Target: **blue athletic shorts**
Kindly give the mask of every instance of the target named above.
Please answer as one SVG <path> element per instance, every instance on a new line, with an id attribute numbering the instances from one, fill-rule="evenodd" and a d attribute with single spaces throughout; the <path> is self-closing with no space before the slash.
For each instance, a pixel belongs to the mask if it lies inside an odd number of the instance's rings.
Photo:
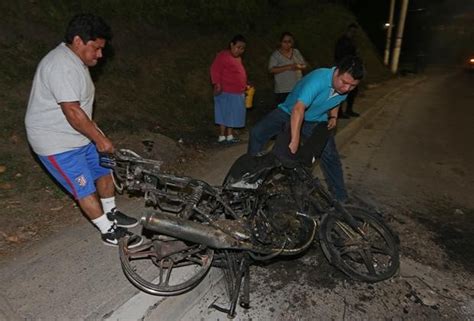
<path id="1" fill-rule="evenodd" d="M 57 181 L 63 187 L 77 199 L 81 199 L 95 192 L 96 191 L 95 182 L 99 177 L 111 174 L 111 169 L 100 166 L 99 157 L 98 153 L 94 144 L 90 143 L 88 145 L 69 151 L 53 155 L 45 156 L 37 155 L 48 171 Z"/>

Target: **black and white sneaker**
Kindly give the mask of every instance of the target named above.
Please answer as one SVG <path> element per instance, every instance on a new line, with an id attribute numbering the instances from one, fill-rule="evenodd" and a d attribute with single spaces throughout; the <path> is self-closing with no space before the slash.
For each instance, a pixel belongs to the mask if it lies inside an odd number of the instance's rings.
<path id="1" fill-rule="evenodd" d="M 113 208 L 112 211 L 106 214 L 108 219 L 113 222 L 119 227 L 130 228 L 132 228 L 138 225 L 138 220 L 134 218 L 130 217 L 119 211 L 115 208 Z"/>
<path id="2" fill-rule="evenodd" d="M 132 233 L 128 231 L 125 228 L 119 227 L 114 224 L 108 231 L 108 232 L 101 235 L 103 243 L 109 246 L 118 246 L 120 239 L 124 237 L 128 237 L 127 247 L 131 249 L 140 246 L 143 242 L 143 238 L 140 236 Z"/>

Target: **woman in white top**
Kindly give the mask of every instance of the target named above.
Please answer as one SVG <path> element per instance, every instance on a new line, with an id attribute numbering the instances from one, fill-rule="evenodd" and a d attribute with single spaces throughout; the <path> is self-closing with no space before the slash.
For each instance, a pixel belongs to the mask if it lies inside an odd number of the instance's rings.
<path id="1" fill-rule="evenodd" d="M 270 73 L 274 74 L 274 88 L 276 103 L 277 105 L 284 101 L 295 85 L 302 77 L 302 70 L 307 69 L 307 64 L 299 50 L 293 47 L 295 41 L 293 35 L 289 32 L 283 32 L 280 38 L 280 44 L 278 49 L 273 52 L 270 58 L 268 68 Z"/>

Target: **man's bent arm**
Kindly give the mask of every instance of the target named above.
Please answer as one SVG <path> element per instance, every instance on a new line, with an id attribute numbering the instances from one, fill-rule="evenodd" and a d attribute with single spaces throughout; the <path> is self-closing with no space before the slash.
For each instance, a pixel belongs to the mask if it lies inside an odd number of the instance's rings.
<path id="1" fill-rule="evenodd" d="M 337 106 L 329 111 L 328 114 L 328 123 L 327 128 L 330 130 L 336 127 L 338 114 L 339 106 Z"/>
<path id="2" fill-rule="evenodd" d="M 304 115 L 306 106 L 300 101 L 297 102 L 293 108 L 291 115 L 291 121 L 290 119 L 291 129 L 291 140 L 289 146 L 291 153 L 295 154 L 297 151 L 299 146 L 300 140 L 301 127 L 304 119 Z"/>
<path id="3" fill-rule="evenodd" d="M 80 107 L 79 102 L 64 102 L 59 104 L 60 105 L 65 116 L 70 125 L 76 130 L 88 138 L 96 144 L 96 147 L 99 152 L 112 153 L 114 149 L 112 142 L 100 131 L 96 125 L 87 115 Z"/>

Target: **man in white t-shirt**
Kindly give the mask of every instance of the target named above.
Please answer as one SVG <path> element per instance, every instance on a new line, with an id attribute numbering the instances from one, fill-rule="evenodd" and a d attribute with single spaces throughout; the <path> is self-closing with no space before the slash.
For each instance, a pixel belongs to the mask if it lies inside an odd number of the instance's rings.
<path id="1" fill-rule="evenodd" d="M 100 17 L 89 14 L 79 14 L 72 18 L 68 25 L 64 41 L 46 55 L 41 61 L 36 71 L 29 100 L 25 121 L 28 140 L 33 150 L 48 171 L 75 199 L 85 214 L 101 232 L 103 242 L 108 245 L 117 245 L 120 238 L 130 233 L 125 229 L 138 225 L 138 221 L 118 211 L 115 204 L 115 190 L 110 170 L 99 165 L 99 153 L 114 153 L 114 145 L 102 132 L 92 120 L 92 116 L 95 88 L 89 72 L 89 67 L 94 67 L 102 56 L 102 51 L 111 36 L 111 29 Z M 142 243 L 142 238 L 135 235 L 130 238 L 129 247 L 136 247 Z"/>

